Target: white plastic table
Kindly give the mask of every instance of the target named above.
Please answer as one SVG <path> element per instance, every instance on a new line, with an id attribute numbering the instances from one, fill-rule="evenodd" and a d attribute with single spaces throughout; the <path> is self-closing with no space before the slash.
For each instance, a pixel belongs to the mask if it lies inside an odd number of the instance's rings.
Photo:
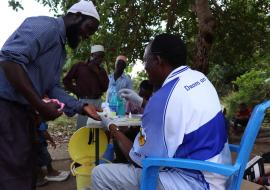
<path id="1" fill-rule="evenodd" d="M 86 127 L 89 128 L 94 128 L 95 130 L 95 149 L 96 165 L 100 164 L 99 163 L 99 128 L 103 128 L 102 125 L 101 121 L 96 121 L 89 117 L 87 121 L 87 123 Z M 117 126 L 121 128 L 121 127 L 126 126 L 130 127 L 133 126 L 140 126 L 141 124 L 141 115 L 134 115 L 130 117 L 132 118 L 126 117 L 116 117 L 114 118 L 114 122 Z M 90 135 L 89 136 L 90 138 Z"/>
<path id="2" fill-rule="evenodd" d="M 130 117 L 132 118 L 126 117 L 115 117 L 113 121 L 114 121 L 114 122 L 118 127 L 125 126 L 140 126 L 141 124 L 141 115 L 134 115 L 132 116 Z M 91 118 L 88 118 L 87 122 L 87 126 L 85 127 L 90 128 L 103 128 L 101 122 L 102 121 L 97 121 Z"/>

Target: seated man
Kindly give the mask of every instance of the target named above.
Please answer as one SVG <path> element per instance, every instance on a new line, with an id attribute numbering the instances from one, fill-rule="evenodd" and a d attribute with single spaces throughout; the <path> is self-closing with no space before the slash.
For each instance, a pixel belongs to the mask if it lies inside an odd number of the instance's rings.
<path id="1" fill-rule="evenodd" d="M 227 140 L 227 136 L 224 117 L 221 111 L 221 107 L 217 93 L 214 87 L 205 75 L 186 66 L 186 50 L 184 42 L 178 36 L 167 34 L 162 34 L 155 37 L 153 41 L 149 43 L 145 50 L 144 57 L 144 65 L 150 82 L 155 86 L 161 86 L 161 88 L 154 93 L 146 105 L 143 115 L 141 129 L 133 143 L 121 132 L 111 119 L 105 116 L 102 117 L 102 122 L 115 138 L 123 152 L 131 164 L 103 164 L 94 168 L 92 172 L 92 189 L 96 190 L 99 189 L 139 189 L 140 184 L 142 160 L 147 157 L 180 158 L 187 158 L 227 164 L 231 163 L 230 152 Z M 203 190 L 207 189 L 216 190 L 226 190 L 226 177 L 215 174 L 201 171 L 168 168 L 164 169 L 159 174 L 158 189 L 164 189 Z"/>
<path id="2" fill-rule="evenodd" d="M 153 90 L 153 85 L 150 84 L 148 80 L 144 80 L 140 83 L 139 92 L 138 94 L 132 90 L 130 89 L 123 89 L 119 91 L 119 94 L 122 94 L 123 98 L 125 98 L 125 94 L 127 93 L 131 93 L 135 94 L 132 96 L 137 96 L 134 98 L 140 99 L 138 100 L 142 102 L 144 98 L 144 100 L 148 101 L 152 94 Z M 127 100 L 126 105 L 126 112 L 127 114 L 131 113 L 132 114 L 143 114 L 144 108 L 130 100 L 126 99 Z M 128 161 L 122 152 L 119 146 L 118 145 L 116 140 L 114 140 L 114 146 L 115 158 L 113 162 L 116 163 L 128 163 Z M 127 129 L 121 128 L 123 133 L 133 142 L 137 134 L 140 130 L 140 126 L 133 126 Z"/>

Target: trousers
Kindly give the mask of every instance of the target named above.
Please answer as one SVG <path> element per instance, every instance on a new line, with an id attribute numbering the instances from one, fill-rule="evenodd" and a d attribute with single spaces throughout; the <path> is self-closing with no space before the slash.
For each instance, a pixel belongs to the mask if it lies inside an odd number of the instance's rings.
<path id="1" fill-rule="evenodd" d="M 128 164 L 101 164 L 97 166 L 92 170 L 92 185 L 91 190 L 139 190 L 140 188 L 140 184 L 142 168 L 137 168 L 132 165 Z M 159 179 L 157 189 L 160 190 L 164 190 L 164 189 Z"/>
<path id="2" fill-rule="evenodd" d="M 37 141 L 36 137 L 36 133 L 37 117 L 35 114 L 35 112 L 25 105 L 21 105 L 17 103 L 6 100 L 0 99 L 0 190 L 35 190 L 36 182 L 36 148 Z"/>

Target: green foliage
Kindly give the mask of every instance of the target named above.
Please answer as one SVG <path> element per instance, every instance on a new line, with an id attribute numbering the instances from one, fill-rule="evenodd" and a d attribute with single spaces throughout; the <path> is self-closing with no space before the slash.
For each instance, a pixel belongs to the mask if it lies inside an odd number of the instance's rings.
<path id="1" fill-rule="evenodd" d="M 58 118 L 53 121 L 49 121 L 48 123 L 49 125 L 62 126 L 66 126 L 70 125 L 75 126 L 76 122 L 76 117 L 67 117 L 66 115 L 62 115 L 62 116 Z"/>
<path id="2" fill-rule="evenodd" d="M 144 80 L 148 79 L 147 78 L 147 75 L 145 71 L 143 70 L 142 72 L 136 73 L 138 74 L 137 77 L 136 77 L 132 79 L 133 83 L 133 88 L 136 89 L 134 90 L 138 92 L 139 90 L 140 83 Z"/>
<path id="3" fill-rule="evenodd" d="M 23 10 L 24 9 L 22 5 L 19 1 L 15 0 L 9 0 L 8 3 L 10 8 L 11 6 L 13 10 L 18 11 L 19 11 L 19 9 Z"/>
<path id="4" fill-rule="evenodd" d="M 211 75 L 218 76 L 217 78 L 211 78 L 211 80 L 218 80 L 217 83 L 222 85 L 216 86 L 220 92 L 225 89 L 222 94 L 226 94 L 228 88 L 232 88 L 232 83 L 236 78 L 252 69 L 259 67 L 258 63 L 260 63 L 259 58 L 269 54 L 270 46 L 269 39 L 270 41 L 270 30 L 269 32 L 270 19 L 269 15 L 270 9 L 270 5 L 268 0 L 252 1 L 223 1 L 218 5 L 212 1 L 213 8 L 213 12 L 218 24 L 215 36 L 215 40 L 210 57 L 210 71 Z M 217 64 L 218 64 L 221 69 L 217 70 Z"/>
<path id="5" fill-rule="evenodd" d="M 183 37 L 187 45 L 188 51 L 188 64 L 191 64 L 198 31 L 197 18 L 192 10 L 192 6 L 195 0 L 167 1 L 162 0 L 156 1 L 130 0 L 94 0 L 101 18 L 100 27 L 98 31 L 87 41 L 81 44 L 77 50 L 73 51 L 67 48 L 68 52 L 68 62 L 65 67 L 65 71 L 79 60 L 84 60 L 88 57 L 91 44 L 103 44 L 106 50 L 105 65 L 109 74 L 113 68 L 115 59 L 118 54 L 125 54 L 129 59 L 131 69 L 136 60 L 142 58 L 145 46 L 156 34 L 166 32 L 178 34 Z M 221 95 L 225 95 L 233 90 L 234 83 L 231 83 L 238 77 L 256 68 L 265 68 L 269 62 L 261 62 L 270 58 L 270 5 L 269 0 L 223 1 L 210 0 L 209 3 L 214 16 L 217 22 L 217 27 L 215 35 L 215 39 L 209 59 L 210 67 L 209 77 Z M 36 0 L 44 5 L 48 5 L 55 13 L 64 12 L 73 4 L 78 0 Z M 8 0 L 13 4 L 12 8 L 22 8 L 18 0 Z M 135 88 L 145 75 L 139 76 L 135 81 Z"/>
<path id="6" fill-rule="evenodd" d="M 228 96 L 224 99 L 225 103 L 229 108 L 229 113 L 230 117 L 233 113 L 235 113 L 237 107 L 239 103 L 245 103 L 251 107 L 255 106 L 255 105 L 264 101 L 270 97 L 270 67 L 269 67 L 265 69 L 266 70 L 260 69 L 256 70 L 254 69 L 242 75 L 236 79 L 233 83 L 236 87 L 238 90 L 235 92 L 233 92 Z"/>

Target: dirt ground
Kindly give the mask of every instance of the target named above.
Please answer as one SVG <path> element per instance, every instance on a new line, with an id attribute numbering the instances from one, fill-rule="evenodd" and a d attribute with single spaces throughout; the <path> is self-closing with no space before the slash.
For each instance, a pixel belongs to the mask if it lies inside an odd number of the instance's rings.
<path id="1" fill-rule="evenodd" d="M 76 190 L 76 178 L 71 175 L 66 181 L 62 182 L 50 182 L 45 186 L 37 188 L 37 190 Z M 69 170 L 69 167 L 71 163 L 71 160 L 69 159 L 66 159 L 62 160 L 54 160 L 53 163 L 54 167 L 59 170 Z"/>
<path id="2" fill-rule="evenodd" d="M 69 170 L 70 168 L 71 161 L 67 150 L 67 142 L 58 145 L 56 149 L 55 150 L 50 148 L 49 150 L 53 159 L 53 164 L 56 169 L 63 170 Z M 256 155 L 261 155 L 262 153 L 269 152 L 270 150 L 270 127 L 269 130 L 267 130 L 262 133 L 260 133 L 259 138 L 258 137 L 256 143 L 254 146 L 253 151 L 251 155 L 251 158 Z M 76 190 L 76 178 L 72 176 L 70 176 L 67 181 L 61 182 L 49 182 L 49 184 L 43 187 L 40 187 L 36 189 L 38 190 Z M 241 135 L 236 135 L 232 134 L 231 133 L 229 142 L 235 144 L 239 143 L 239 142 Z M 242 186 L 241 190 L 246 190 L 251 188 L 253 190 L 257 188 L 253 187 L 252 188 L 252 184 L 246 184 Z M 235 155 L 232 155 L 233 159 L 235 159 Z"/>
<path id="3" fill-rule="evenodd" d="M 63 144 L 59 144 L 56 149 L 51 149 L 53 148 L 49 147 L 49 151 L 53 160 L 53 167 L 58 170 L 63 170 L 68 171 L 70 170 L 70 166 L 72 162 L 69 156 L 67 148 L 67 143 L 61 143 Z M 61 182 L 50 182 L 45 186 L 37 188 L 37 190 L 76 190 L 76 178 L 71 175 L 70 176 L 67 181 Z"/>

